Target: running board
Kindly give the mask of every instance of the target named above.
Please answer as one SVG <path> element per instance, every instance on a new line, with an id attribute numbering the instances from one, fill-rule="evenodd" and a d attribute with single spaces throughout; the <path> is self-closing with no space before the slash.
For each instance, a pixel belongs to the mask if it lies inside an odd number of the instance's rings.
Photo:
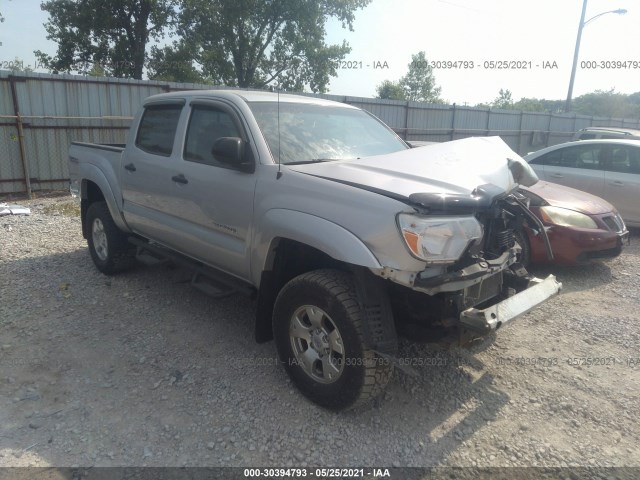
<path id="1" fill-rule="evenodd" d="M 214 298 L 220 298 L 239 293 L 252 297 L 256 294 L 255 288 L 248 284 L 226 273 L 208 266 L 174 251 L 158 245 L 153 245 L 144 240 L 131 236 L 128 241 L 137 247 L 136 258 L 142 263 L 149 266 L 156 266 L 171 263 L 192 271 L 191 285 L 202 292 Z"/>

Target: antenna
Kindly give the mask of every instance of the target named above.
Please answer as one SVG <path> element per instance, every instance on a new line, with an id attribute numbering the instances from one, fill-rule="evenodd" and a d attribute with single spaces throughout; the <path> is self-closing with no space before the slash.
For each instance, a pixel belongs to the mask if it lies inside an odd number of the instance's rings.
<path id="1" fill-rule="evenodd" d="M 280 123 L 280 87 L 277 90 L 277 117 L 278 139 L 278 166 L 277 179 L 280 179 L 282 175 L 281 166 L 281 146 Z"/>

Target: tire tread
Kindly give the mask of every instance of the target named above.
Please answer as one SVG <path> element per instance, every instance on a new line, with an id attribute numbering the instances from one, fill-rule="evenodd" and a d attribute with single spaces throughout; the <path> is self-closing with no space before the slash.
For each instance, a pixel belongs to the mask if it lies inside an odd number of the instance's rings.
<path id="1" fill-rule="evenodd" d="M 337 270 L 323 269 L 303 274 L 290 281 L 280 292 L 279 297 L 286 294 L 288 290 L 306 283 L 314 284 L 322 288 L 339 301 L 345 309 L 348 317 L 356 331 L 363 350 L 363 357 L 365 363 L 363 383 L 356 399 L 349 405 L 343 408 L 352 409 L 367 403 L 383 391 L 391 378 L 394 368 L 386 362 L 380 362 L 377 354 L 364 346 L 364 321 L 363 312 L 356 291 L 353 278 L 349 273 Z"/>
<path id="2" fill-rule="evenodd" d="M 106 274 L 113 274 L 125 271 L 130 269 L 136 264 L 135 253 L 135 247 L 128 242 L 128 236 L 118 228 L 111 215 L 106 202 L 101 201 L 93 203 L 89 206 L 87 213 L 89 249 L 93 250 L 92 243 L 90 236 L 92 235 L 90 222 L 95 218 L 100 218 L 103 224 L 108 239 L 109 257 L 107 261 L 102 265 L 96 261 L 95 253 L 91 251 L 91 255 L 97 268 L 102 272 Z"/>

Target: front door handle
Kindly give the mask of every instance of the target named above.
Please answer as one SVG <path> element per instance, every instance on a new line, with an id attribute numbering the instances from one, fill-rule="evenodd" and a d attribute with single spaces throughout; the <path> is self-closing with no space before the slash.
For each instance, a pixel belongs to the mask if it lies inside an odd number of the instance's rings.
<path id="1" fill-rule="evenodd" d="M 132 163 L 130 163 L 126 165 L 125 164 L 124 168 L 129 171 L 134 172 L 136 171 L 136 168 L 134 164 Z"/>
<path id="2" fill-rule="evenodd" d="M 610 183 L 611 185 L 616 186 L 624 186 L 624 183 L 621 181 L 614 181 Z"/>
<path id="3" fill-rule="evenodd" d="M 556 178 L 563 178 L 564 176 L 562 174 L 558 173 L 551 173 L 550 176 Z"/>
<path id="4" fill-rule="evenodd" d="M 172 180 L 177 183 L 184 184 L 188 184 L 188 180 L 185 178 L 183 174 L 179 174 L 172 177 Z"/>

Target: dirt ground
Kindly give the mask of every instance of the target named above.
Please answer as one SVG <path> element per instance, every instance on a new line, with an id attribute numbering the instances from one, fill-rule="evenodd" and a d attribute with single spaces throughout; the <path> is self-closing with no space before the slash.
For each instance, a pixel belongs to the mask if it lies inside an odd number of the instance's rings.
<path id="1" fill-rule="evenodd" d="M 533 270 L 540 277 L 554 272 L 565 287 L 559 296 L 499 331 L 495 337 L 470 350 L 402 342 L 400 356 L 413 368 L 397 371 L 386 393 L 370 406 L 345 413 L 333 414 L 310 403 L 293 388 L 277 361 L 273 343 L 258 345 L 253 342 L 254 302 L 238 295 L 215 301 L 190 287 L 188 273 L 172 267 L 142 267 L 115 277 L 102 276 L 92 265 L 81 231 L 77 208 L 69 196 L 53 196 L 18 202 L 31 207 L 33 215 L 0 217 L 0 466 L 385 466 L 392 467 L 467 466 L 640 467 L 640 323 L 640 232 L 632 231 L 631 243 L 617 259 L 576 268 L 538 267 Z"/>

